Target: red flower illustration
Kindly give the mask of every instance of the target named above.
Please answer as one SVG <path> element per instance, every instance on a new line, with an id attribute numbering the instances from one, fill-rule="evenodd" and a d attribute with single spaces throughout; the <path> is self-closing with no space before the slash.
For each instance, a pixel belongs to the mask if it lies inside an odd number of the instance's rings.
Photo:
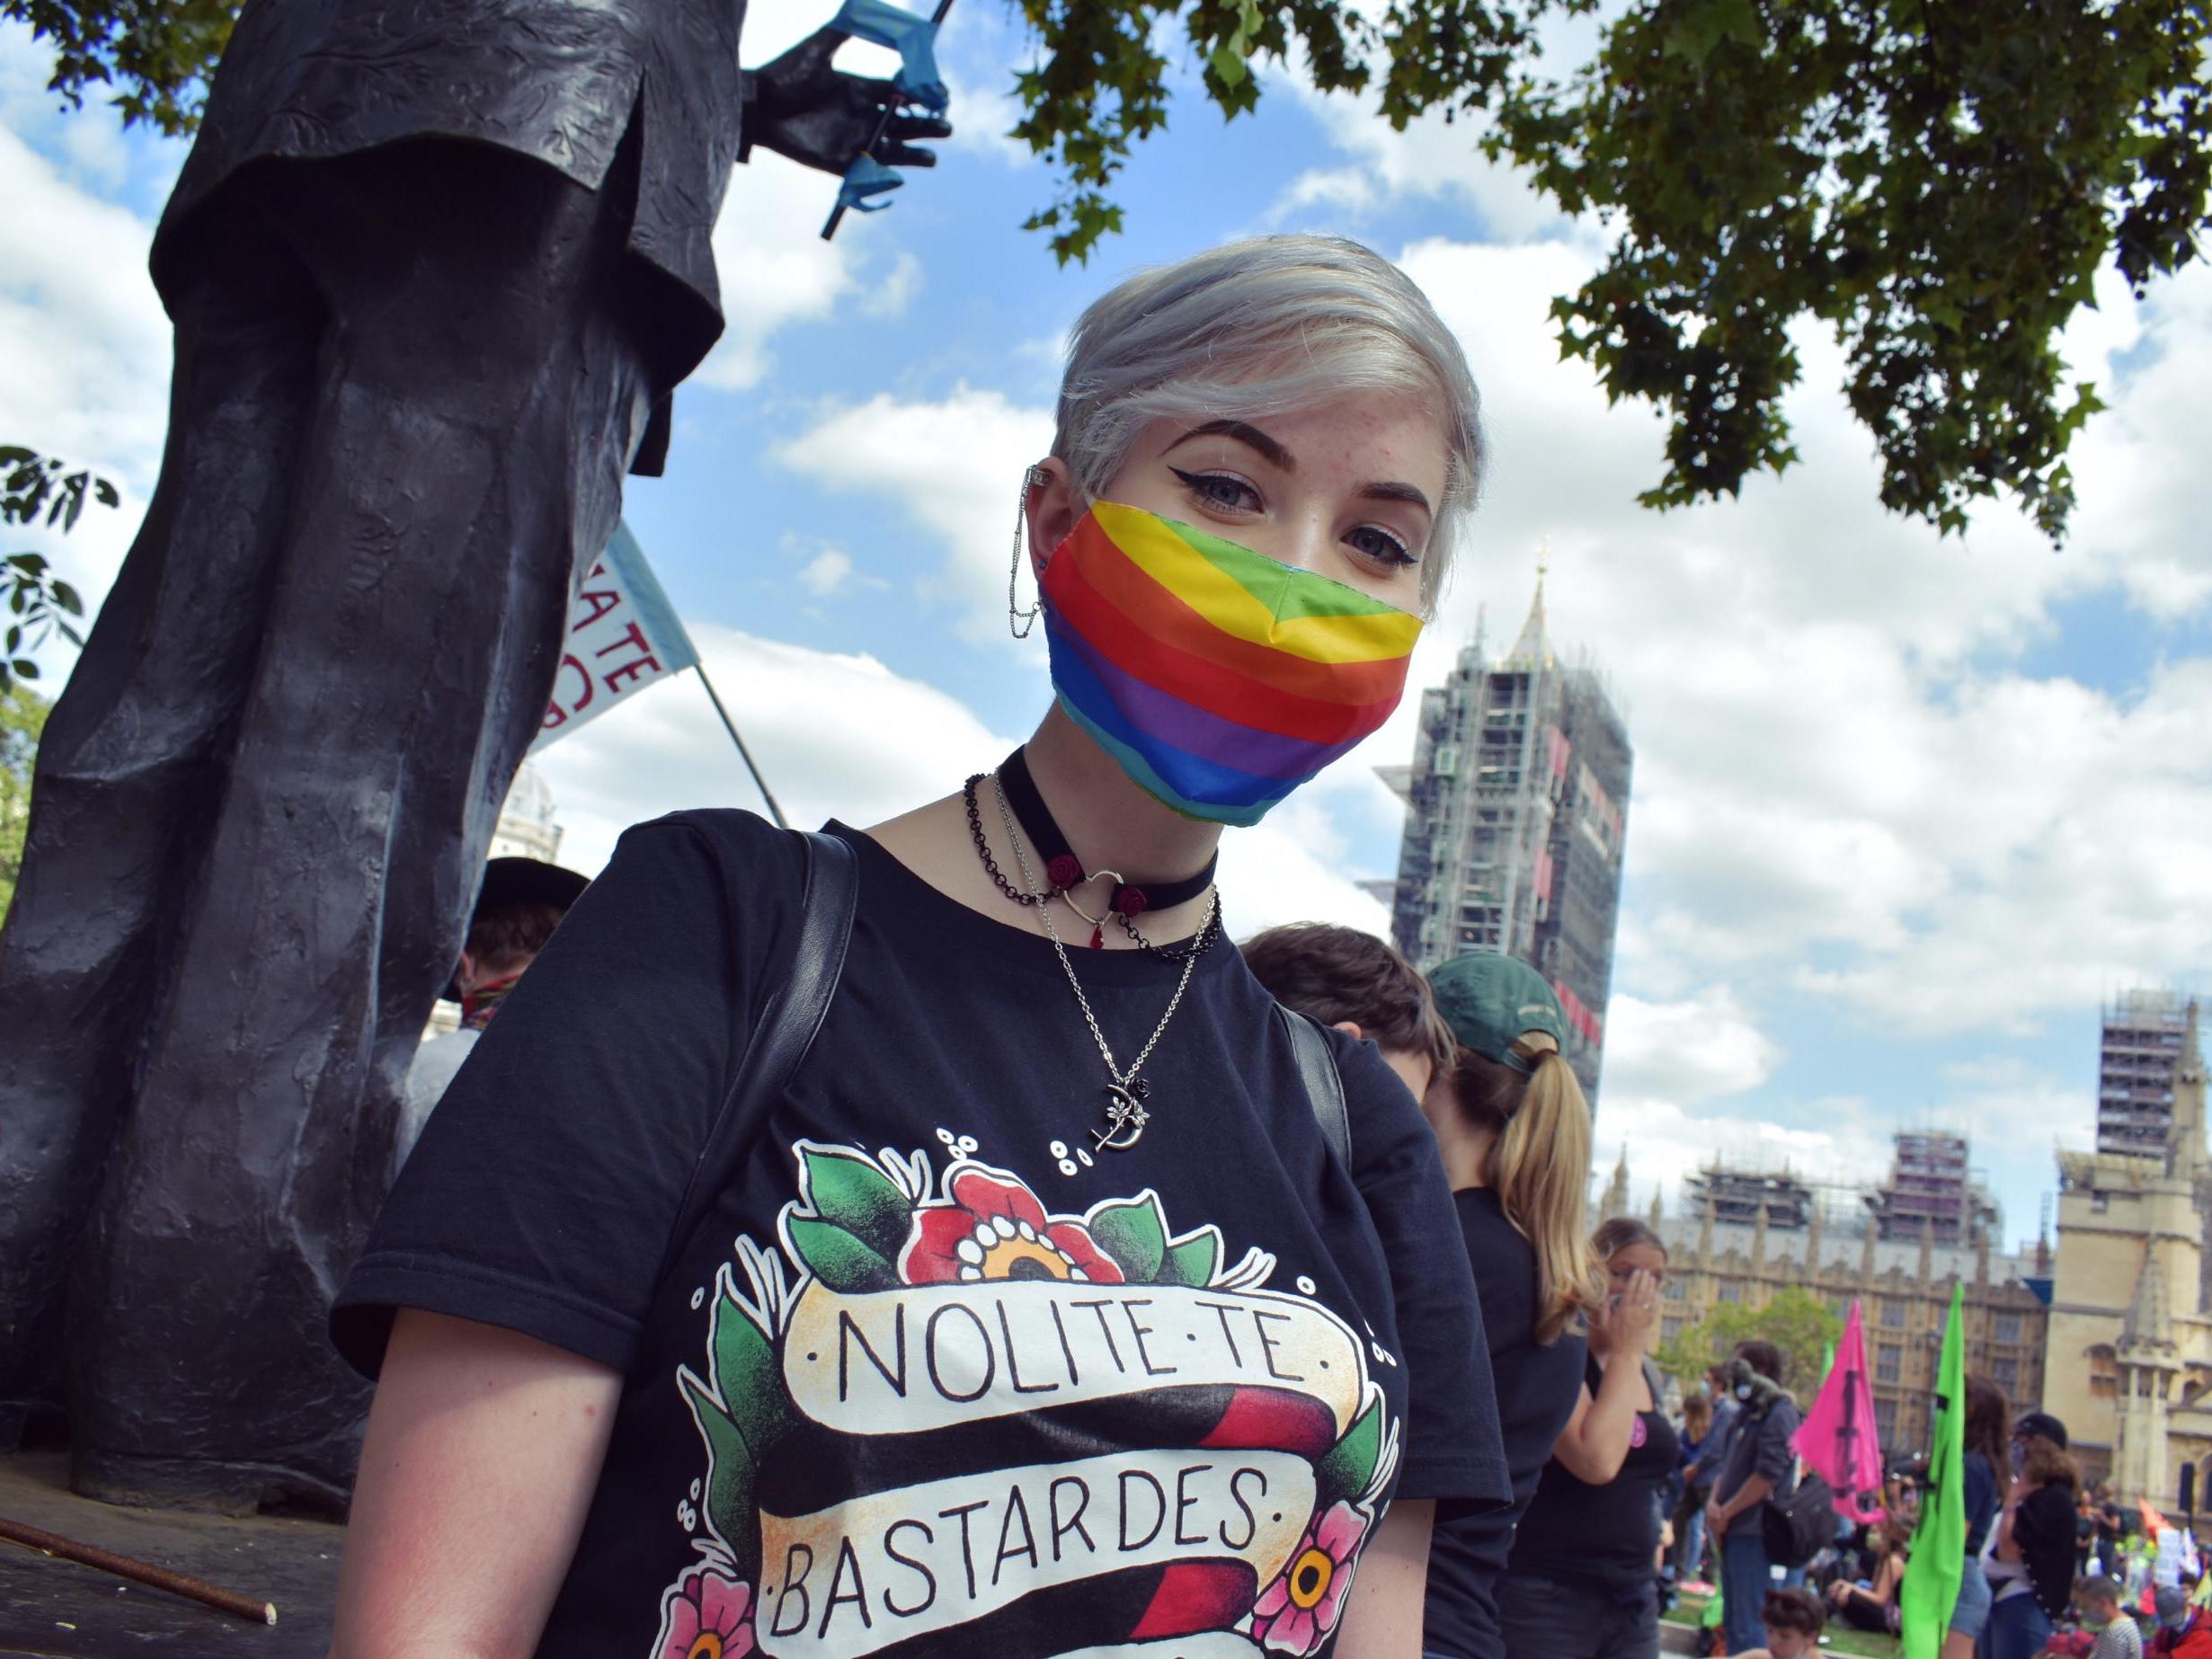
<path id="1" fill-rule="evenodd" d="M 751 1587 L 721 1575 L 704 1565 L 687 1572 L 664 1599 L 662 1635 L 655 1659 L 744 1659 L 755 1651 Z"/>
<path id="2" fill-rule="evenodd" d="M 1049 1219 L 1042 1203 L 1019 1179 L 1004 1172 L 968 1164 L 951 1177 L 948 1200 L 917 1209 L 911 1235 L 898 1260 L 902 1277 L 910 1284 L 1006 1279 L 1039 1279 L 1112 1283 L 1123 1281 L 1121 1269 L 1099 1249 L 1081 1222 L 1070 1218 Z"/>

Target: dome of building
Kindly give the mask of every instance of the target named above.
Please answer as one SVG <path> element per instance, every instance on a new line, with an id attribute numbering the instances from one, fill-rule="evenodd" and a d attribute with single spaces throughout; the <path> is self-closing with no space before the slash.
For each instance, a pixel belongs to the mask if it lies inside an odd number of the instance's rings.
<path id="1" fill-rule="evenodd" d="M 494 830 L 490 851 L 490 856 L 525 856 L 555 863 L 563 832 L 555 819 L 555 803 L 550 786 L 533 765 L 526 762 L 517 774 Z"/>

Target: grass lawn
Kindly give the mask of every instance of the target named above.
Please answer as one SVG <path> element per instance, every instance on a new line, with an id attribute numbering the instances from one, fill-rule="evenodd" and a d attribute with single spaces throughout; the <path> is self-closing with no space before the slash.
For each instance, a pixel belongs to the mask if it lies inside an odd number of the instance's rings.
<path id="1" fill-rule="evenodd" d="M 1844 1655 L 1876 1656 L 1879 1659 L 1897 1659 L 1902 1648 L 1894 1638 L 1861 1632 L 1832 1623 L 1822 1635 L 1823 1652 Z M 1703 1608 L 1706 1598 L 1685 1594 L 1678 1596 L 1666 1617 L 1667 1622 L 1696 1625 Z"/>

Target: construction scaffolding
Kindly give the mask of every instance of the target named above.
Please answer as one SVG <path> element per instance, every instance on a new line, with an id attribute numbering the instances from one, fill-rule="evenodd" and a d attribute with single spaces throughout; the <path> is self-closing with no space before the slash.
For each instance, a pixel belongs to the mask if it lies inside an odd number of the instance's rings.
<path id="1" fill-rule="evenodd" d="M 2175 1077 L 2195 1001 L 2177 992 L 2154 989 L 2126 990 L 2102 1011 L 2097 1120 L 2097 1149 L 2100 1153 L 2145 1157 L 2163 1157 L 2172 1128 Z"/>
<path id="2" fill-rule="evenodd" d="M 1927 1232 L 1941 1246 L 1970 1244 L 1996 1227 L 1998 1210 L 1970 1167 L 1968 1140 L 1963 1136 L 1943 1132 L 1910 1131 L 1894 1136 L 1894 1158 L 1889 1181 L 1865 1195 L 1865 1203 L 1881 1240 L 1916 1242 Z"/>

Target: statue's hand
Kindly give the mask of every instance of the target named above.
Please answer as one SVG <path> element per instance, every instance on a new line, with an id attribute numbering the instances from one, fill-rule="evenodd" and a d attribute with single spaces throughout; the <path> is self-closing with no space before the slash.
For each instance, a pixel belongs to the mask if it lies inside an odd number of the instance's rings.
<path id="1" fill-rule="evenodd" d="M 902 96 L 893 82 L 855 75 L 831 67 L 832 58 L 849 35 L 834 28 L 823 28 L 758 70 L 751 78 L 755 93 L 743 115 L 743 143 L 761 145 L 805 165 L 841 176 L 869 143 L 883 109 Z M 936 155 L 910 142 L 949 137 L 950 123 L 936 116 L 893 113 L 873 155 L 875 160 L 893 167 L 930 167 L 936 164 Z"/>

